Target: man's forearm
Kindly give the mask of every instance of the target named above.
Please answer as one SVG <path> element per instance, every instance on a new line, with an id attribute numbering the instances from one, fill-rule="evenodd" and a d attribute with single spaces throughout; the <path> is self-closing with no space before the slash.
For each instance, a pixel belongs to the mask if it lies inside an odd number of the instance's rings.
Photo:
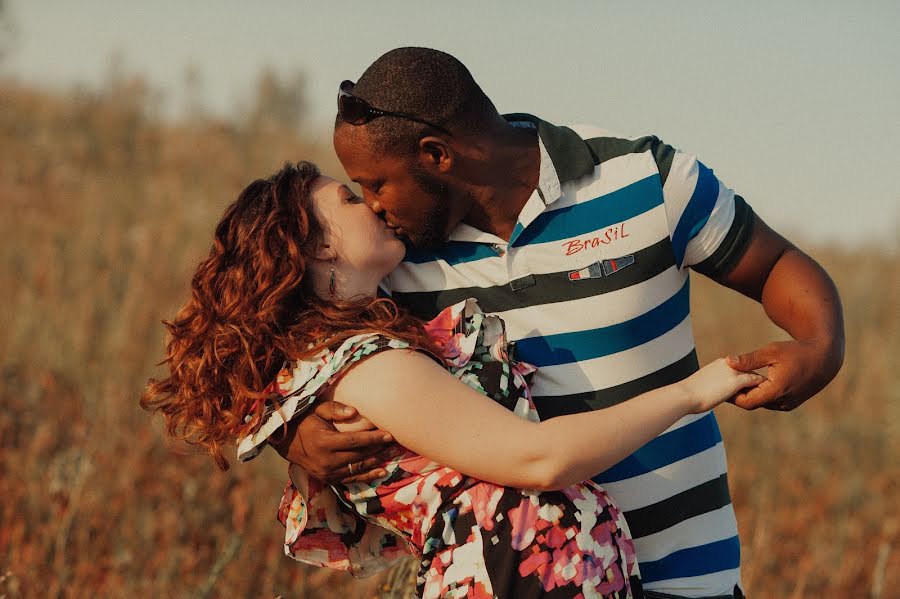
<path id="1" fill-rule="evenodd" d="M 767 278 L 762 290 L 761 301 L 766 313 L 773 322 L 791 335 L 794 339 L 811 344 L 821 353 L 822 365 L 829 380 L 837 373 L 843 361 L 844 349 L 844 330 L 842 309 L 837 289 L 832 280 L 823 268 L 810 257 L 791 245 L 778 258 Z"/>
<path id="2" fill-rule="evenodd" d="M 773 230 L 754 214 L 753 235 L 746 252 L 734 269 L 717 281 L 761 303 L 770 319 L 797 340 L 816 345 L 836 372 L 843 360 L 844 340 L 843 317 L 838 291 L 827 272 L 809 256 L 798 249 L 785 238 Z"/>

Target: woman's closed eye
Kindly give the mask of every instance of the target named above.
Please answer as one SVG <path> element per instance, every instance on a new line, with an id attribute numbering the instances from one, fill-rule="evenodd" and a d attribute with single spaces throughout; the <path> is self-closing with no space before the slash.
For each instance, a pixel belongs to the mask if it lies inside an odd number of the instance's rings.
<path id="1" fill-rule="evenodd" d="M 348 188 L 344 186 L 343 191 L 344 201 L 350 203 L 359 203 L 364 200 Z"/>

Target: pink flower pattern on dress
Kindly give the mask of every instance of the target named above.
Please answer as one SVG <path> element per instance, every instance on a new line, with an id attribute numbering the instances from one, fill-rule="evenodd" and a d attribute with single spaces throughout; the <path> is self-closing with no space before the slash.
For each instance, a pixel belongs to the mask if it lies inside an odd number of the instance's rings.
<path id="1" fill-rule="evenodd" d="M 528 492 L 473 479 L 408 450 L 383 465 L 387 475 L 371 483 L 327 486 L 312 478 L 296 465 L 289 467 L 291 482 L 285 490 L 277 515 L 285 527 L 285 553 L 294 559 L 315 565 L 346 570 L 359 577 L 377 572 L 403 556 L 413 555 L 421 559 L 416 589 L 421 597 L 523 598 L 536 597 L 628 598 L 640 583 L 634 549 L 623 515 L 599 486 L 590 481 L 552 492 Z M 535 368 L 511 359 L 501 319 L 483 314 L 472 299 L 447 308 L 426 326 L 428 331 L 440 344 L 454 376 L 526 419 L 539 420 L 526 383 Z M 400 342 L 370 335 L 353 338 L 336 350 L 307 363 L 287 365 L 277 378 L 278 393 L 298 401 L 284 405 L 238 446 L 240 459 L 256 456 L 267 433 L 312 405 L 317 391 L 352 362 L 385 348 L 405 346 Z"/>

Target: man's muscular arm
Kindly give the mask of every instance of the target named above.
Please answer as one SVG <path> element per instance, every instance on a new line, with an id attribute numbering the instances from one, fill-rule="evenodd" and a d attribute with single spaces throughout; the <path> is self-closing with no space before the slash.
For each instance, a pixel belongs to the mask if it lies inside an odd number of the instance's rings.
<path id="1" fill-rule="evenodd" d="M 792 341 L 771 343 L 734 359 L 729 364 L 738 370 L 748 371 L 768 367 L 768 380 L 748 392 L 737 394 L 734 404 L 747 409 L 765 408 L 788 411 L 794 409 L 823 388 L 834 378 L 843 363 L 844 349 L 844 329 L 841 303 L 834 283 L 822 267 L 754 215 L 753 232 L 746 251 L 733 269 L 715 280 L 761 303 L 770 319 L 793 337 Z"/>
<path id="2" fill-rule="evenodd" d="M 357 411 L 352 407 L 332 401 L 325 401 L 316 405 L 314 410 L 290 422 L 284 436 L 280 440 L 271 439 L 270 443 L 282 457 L 301 466 L 308 474 L 325 482 L 368 482 L 386 474 L 378 467 L 395 449 L 393 437 L 388 433 L 376 429 L 367 421 L 359 419 Z M 334 423 L 346 423 L 357 420 L 356 430 L 348 432 L 338 432 Z"/>

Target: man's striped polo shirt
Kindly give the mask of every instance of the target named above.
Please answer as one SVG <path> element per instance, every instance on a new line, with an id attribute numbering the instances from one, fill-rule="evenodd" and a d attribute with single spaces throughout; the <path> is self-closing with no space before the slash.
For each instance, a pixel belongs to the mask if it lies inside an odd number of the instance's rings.
<path id="1" fill-rule="evenodd" d="M 464 298 L 475 297 L 485 311 L 503 317 L 517 358 L 538 366 L 532 390 L 542 418 L 608 407 L 646 391 L 684 378 L 698 369 L 690 318 L 688 265 L 708 275 L 727 271 L 745 251 L 752 229 L 752 210 L 693 156 L 675 150 L 651 136 L 627 140 L 590 127 L 557 127 L 529 115 L 507 115 L 513 125 L 537 128 L 541 156 L 539 185 L 522 210 L 509 242 L 461 223 L 446 246 L 436 251 L 412 250 L 385 283 L 397 301 L 426 319 Z M 686 417 L 625 460 L 596 477 L 623 510 L 634 538 L 645 588 L 688 596 L 728 595 L 740 581 L 740 545 L 728 489 L 725 454 L 716 420 L 712 412 Z"/>

